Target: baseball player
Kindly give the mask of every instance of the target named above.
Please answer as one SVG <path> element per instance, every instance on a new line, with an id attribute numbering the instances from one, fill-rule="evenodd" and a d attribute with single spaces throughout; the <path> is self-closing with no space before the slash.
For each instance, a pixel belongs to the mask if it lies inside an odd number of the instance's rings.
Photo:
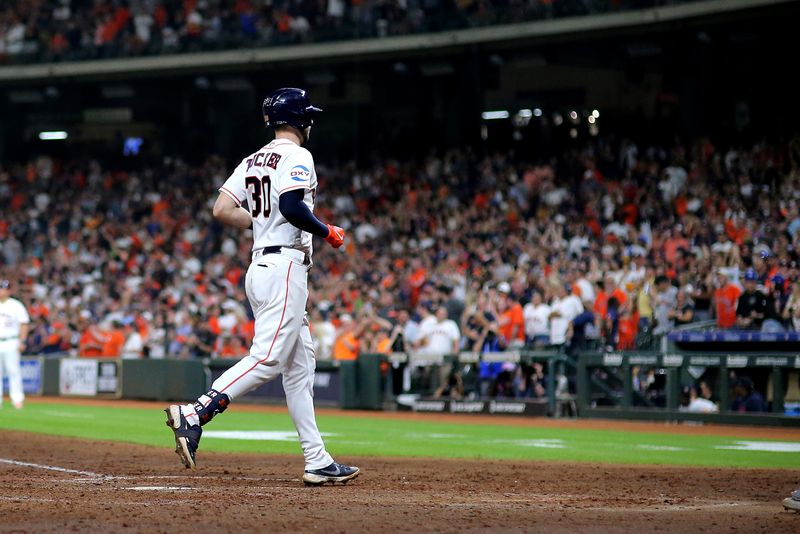
<path id="1" fill-rule="evenodd" d="M 0 407 L 3 399 L 2 382 L 4 370 L 9 380 L 9 396 L 14 407 L 20 410 L 23 406 L 24 395 L 20 365 L 20 352 L 24 350 L 30 319 L 25 306 L 18 300 L 10 297 L 10 281 L 3 278 L 0 282 Z"/>
<path id="2" fill-rule="evenodd" d="M 313 159 L 309 151 L 301 146 L 309 139 L 314 114 L 323 110 L 313 106 L 305 90 L 284 87 L 267 96 L 262 107 L 265 125 L 275 129 L 275 139 L 254 153 L 243 159 L 220 189 L 213 211 L 214 218 L 243 230 L 252 227 L 254 243 L 251 263 L 245 277 L 246 293 L 255 316 L 255 334 L 249 354 L 219 377 L 208 391 L 193 404 L 168 406 L 167 423 L 174 432 L 177 452 L 186 468 L 195 468 L 195 455 L 202 432 L 201 428 L 239 396 L 281 375 L 289 412 L 298 433 L 305 460 L 303 479 L 306 484 L 345 483 L 359 475 L 359 469 L 334 462 L 324 445 L 316 423 L 313 402 L 315 356 L 305 308 L 308 295 L 307 272 L 311 265 L 312 249 L 312 234 L 321 237 L 336 249 L 344 243 L 344 232 L 341 228 L 320 222 L 313 214 L 317 182 Z"/>

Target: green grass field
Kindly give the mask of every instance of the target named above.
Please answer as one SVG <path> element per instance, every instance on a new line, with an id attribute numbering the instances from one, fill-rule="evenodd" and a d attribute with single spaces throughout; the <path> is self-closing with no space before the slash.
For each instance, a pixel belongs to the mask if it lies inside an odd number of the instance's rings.
<path id="1" fill-rule="evenodd" d="M 319 415 L 318 422 L 328 448 L 334 455 L 433 457 L 535 461 L 567 461 L 639 464 L 659 464 L 759 468 L 785 468 L 800 469 L 800 442 L 755 440 L 699 435 L 695 436 L 601 430 L 521 427 L 491 424 L 449 423 L 430 421 L 410 421 L 353 416 Z M 163 413 L 155 404 L 152 409 L 52 403 L 28 403 L 23 411 L 0 409 L 0 429 L 16 430 L 100 440 L 114 440 L 168 448 L 173 447 L 172 434 L 165 426 Z M 300 446 L 288 414 L 244 412 L 231 409 L 205 428 L 200 451 L 298 454 Z"/>

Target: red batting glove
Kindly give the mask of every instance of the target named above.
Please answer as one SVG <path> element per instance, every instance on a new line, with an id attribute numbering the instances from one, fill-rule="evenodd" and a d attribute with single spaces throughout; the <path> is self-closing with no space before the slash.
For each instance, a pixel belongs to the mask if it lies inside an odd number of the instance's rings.
<path id="1" fill-rule="evenodd" d="M 329 233 L 325 240 L 327 242 L 334 248 L 338 248 L 342 246 L 345 236 L 344 230 L 340 227 L 329 224 L 327 224 L 328 230 L 329 228 Z"/>

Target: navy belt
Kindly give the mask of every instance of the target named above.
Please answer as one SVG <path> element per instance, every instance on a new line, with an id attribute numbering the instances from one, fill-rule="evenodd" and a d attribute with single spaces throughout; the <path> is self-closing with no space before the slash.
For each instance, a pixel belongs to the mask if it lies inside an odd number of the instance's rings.
<path id="1" fill-rule="evenodd" d="M 282 248 L 287 248 L 280 246 L 271 246 L 260 249 L 261 255 L 280 253 Z M 304 254 L 303 265 L 310 265 L 310 259 L 308 254 Z"/>

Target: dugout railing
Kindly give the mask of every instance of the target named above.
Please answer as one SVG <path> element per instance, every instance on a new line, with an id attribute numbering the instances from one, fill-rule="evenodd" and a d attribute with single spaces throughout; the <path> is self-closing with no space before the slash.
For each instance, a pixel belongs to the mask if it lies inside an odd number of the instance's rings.
<path id="1" fill-rule="evenodd" d="M 772 353 L 716 353 L 712 352 L 694 353 L 678 352 L 664 353 L 610 352 L 606 353 L 581 353 L 577 359 L 578 371 L 576 377 L 578 408 L 581 417 L 677 421 L 692 421 L 745 424 L 800 425 L 800 417 L 790 415 L 786 405 L 787 393 L 791 392 L 793 404 L 798 401 L 798 369 L 800 365 L 800 354 Z M 757 391 L 762 394 L 770 410 L 761 413 L 732 411 L 732 384 L 741 376 L 759 376 Z M 719 407 L 719 413 L 692 413 L 681 408 L 681 398 L 685 393 L 682 388 L 702 381 L 707 382 Z M 642 393 L 641 380 L 644 371 L 652 370 L 655 377 L 653 388 L 647 387 L 653 394 L 648 405 L 636 401 L 636 395 Z M 615 393 L 611 395 L 596 386 L 601 381 Z"/>
<path id="2" fill-rule="evenodd" d="M 492 362 L 506 362 L 515 365 L 538 362 L 546 367 L 546 394 L 540 399 L 490 398 L 476 393 L 476 388 L 459 402 L 502 400 L 506 402 L 537 402 L 546 406 L 546 411 L 533 413 L 555 416 L 564 413 L 565 404 L 572 405 L 580 417 L 676 421 L 698 421 L 739 424 L 800 425 L 800 352 L 744 352 L 682 351 L 669 344 L 670 351 L 642 351 L 620 352 L 586 351 L 571 355 L 562 350 L 518 351 L 479 354 L 467 352 L 450 355 L 409 354 L 363 355 L 358 361 L 372 361 L 375 370 L 370 377 L 362 373 L 356 385 L 361 390 L 350 407 L 373 409 L 394 405 L 401 409 L 403 405 L 419 411 L 448 411 L 448 404 L 430 404 L 435 401 L 452 402 L 448 397 L 434 397 L 432 393 L 446 374 L 438 371 L 449 366 L 477 365 Z M 769 411 L 761 413 L 731 411 L 732 388 L 735 378 L 750 376 L 767 403 Z M 429 381 L 422 387 L 397 395 L 394 385 L 396 374 L 379 370 L 381 360 L 392 366 L 402 365 L 426 369 Z M 701 381 L 706 382 L 719 409 L 719 413 L 694 413 L 685 410 L 685 387 L 696 385 Z M 558 383 L 563 375 L 569 382 L 568 392 L 559 391 Z M 451 403 L 449 411 L 473 411 L 484 412 L 489 410 L 462 410 Z M 410 393 L 413 402 L 397 402 Z"/>

